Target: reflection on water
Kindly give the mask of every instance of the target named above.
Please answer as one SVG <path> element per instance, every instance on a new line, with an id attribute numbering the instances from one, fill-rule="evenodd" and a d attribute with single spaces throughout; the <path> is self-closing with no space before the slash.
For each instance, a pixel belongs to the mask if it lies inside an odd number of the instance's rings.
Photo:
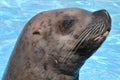
<path id="1" fill-rule="evenodd" d="M 80 80 L 120 80 L 120 58 L 119 54 L 120 50 L 120 0 L 107 0 L 109 1 L 101 0 L 59 0 L 51 0 L 53 1 L 47 0 L 31 0 L 33 1 L 25 0 L 1 0 L 0 3 L 0 80 L 2 76 L 8 61 L 10 55 L 12 51 L 19 34 L 23 28 L 23 27 L 28 20 L 34 15 L 39 12 L 46 10 L 69 7 L 77 7 L 89 10 L 90 11 L 94 11 L 100 9 L 107 9 L 110 14 L 112 18 L 112 30 L 108 38 L 107 39 L 98 51 L 88 60 L 87 60 L 85 64 L 82 68 L 80 72 Z"/>

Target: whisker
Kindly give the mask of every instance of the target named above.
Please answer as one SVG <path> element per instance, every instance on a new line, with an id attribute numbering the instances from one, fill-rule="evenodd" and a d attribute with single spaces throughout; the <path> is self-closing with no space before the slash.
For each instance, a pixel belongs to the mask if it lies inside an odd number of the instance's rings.
<path id="1" fill-rule="evenodd" d="M 93 34 L 96 31 L 96 29 L 98 29 L 97 25 L 95 26 L 93 24 L 94 28 L 91 27 L 90 31 L 87 30 L 87 31 L 84 32 L 87 32 L 87 35 L 82 39 L 82 41 L 79 40 L 78 42 L 80 41 L 79 45 L 76 47 L 76 49 L 72 55 L 70 54 L 68 57 L 69 57 L 70 60 L 72 56 L 75 54 L 76 51 L 86 38 L 89 39 L 87 38 L 88 36 L 93 36 L 91 34 Z M 88 33 L 88 32 L 90 32 Z M 92 30 L 91 30 L 92 29 Z M 94 31 L 94 32 L 93 32 Z M 80 37 L 81 37 L 81 36 Z M 71 56 L 70 55 L 71 55 Z M 69 56 L 70 56 L 70 57 Z"/>
<path id="2" fill-rule="evenodd" d="M 91 34 L 88 39 L 89 39 L 99 32 L 99 30 L 97 26 L 98 26 L 100 25 L 96 25 L 95 27 L 94 25 L 94 28 Z"/>
<path id="3" fill-rule="evenodd" d="M 102 33 L 105 29 L 105 25 L 103 25 L 103 29 L 102 27 L 101 31 Z"/>
<path id="4" fill-rule="evenodd" d="M 76 52 L 79 47 L 83 42 L 90 34 L 92 32 L 89 32 L 82 40 L 81 42 L 80 40 L 80 42 L 77 46 L 74 52 L 69 58 L 70 60 Z"/>
<path id="5" fill-rule="evenodd" d="M 75 48 L 76 44 L 78 44 L 78 43 L 81 45 L 82 42 L 85 40 L 86 37 L 88 37 L 88 31 L 90 33 L 92 29 L 92 27 L 88 29 L 85 29 L 86 31 L 83 32 L 79 37 L 77 42 L 75 42 L 75 44 L 74 44 L 75 46 L 73 46 L 71 49 L 72 50 L 73 48 Z M 71 55 L 72 52 L 71 51 L 69 53 L 65 55 L 65 56 L 62 61 L 63 61 L 63 64 L 69 57 Z M 86 37 L 83 36 L 86 36 Z M 87 35 L 87 36 L 86 36 Z M 81 41 L 82 40 L 82 41 Z M 80 43 L 79 42 L 80 42 Z"/>

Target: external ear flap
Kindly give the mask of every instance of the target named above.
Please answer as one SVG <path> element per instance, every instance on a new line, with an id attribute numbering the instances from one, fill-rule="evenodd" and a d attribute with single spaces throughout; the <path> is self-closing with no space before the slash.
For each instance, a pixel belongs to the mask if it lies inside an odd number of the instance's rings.
<path id="1" fill-rule="evenodd" d="M 33 35 L 40 35 L 40 32 L 39 31 L 35 31 L 34 30 Z"/>

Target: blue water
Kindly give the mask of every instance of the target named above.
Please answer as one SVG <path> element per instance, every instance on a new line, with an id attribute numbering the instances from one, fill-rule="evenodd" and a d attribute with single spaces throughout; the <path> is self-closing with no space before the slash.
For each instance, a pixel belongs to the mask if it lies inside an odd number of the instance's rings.
<path id="1" fill-rule="evenodd" d="M 47 10 L 55 9 L 60 8 L 73 7 L 77 7 L 89 10 L 89 11 L 93 11 L 105 8 L 110 14 L 112 18 L 112 29 L 107 39 L 101 47 L 92 57 L 88 59 L 84 66 L 82 68 L 80 72 L 80 80 L 120 80 L 120 0 L 0 0 L 0 80 L 1 80 L 2 76 L 14 46 L 18 37 L 26 22 L 34 15 L 42 11 Z"/>

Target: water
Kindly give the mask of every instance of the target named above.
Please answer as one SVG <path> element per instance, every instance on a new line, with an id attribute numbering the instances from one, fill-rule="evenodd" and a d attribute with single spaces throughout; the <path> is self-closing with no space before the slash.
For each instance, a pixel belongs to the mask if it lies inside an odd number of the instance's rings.
<path id="1" fill-rule="evenodd" d="M 120 80 L 120 38 L 120 0 L 78 0 L 51 0 L 53 1 L 47 0 L 0 0 L 0 80 L 1 80 L 2 76 L 13 48 L 18 37 L 26 22 L 34 15 L 42 11 L 47 10 L 55 9 L 60 8 L 73 7 L 77 7 L 89 10 L 89 11 L 93 11 L 101 9 L 107 9 L 110 14 L 112 18 L 112 30 L 110 34 L 107 39 L 101 47 L 92 57 L 87 60 L 85 64 L 82 68 L 80 72 L 80 80 Z"/>

